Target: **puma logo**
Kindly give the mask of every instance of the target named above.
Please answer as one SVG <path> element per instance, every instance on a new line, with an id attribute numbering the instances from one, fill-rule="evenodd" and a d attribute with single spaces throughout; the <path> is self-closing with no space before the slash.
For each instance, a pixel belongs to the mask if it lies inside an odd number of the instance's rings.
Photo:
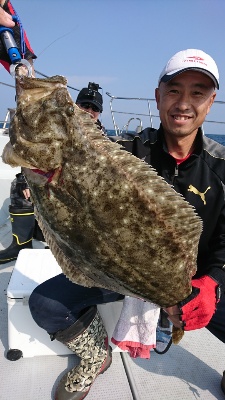
<path id="1" fill-rule="evenodd" d="M 198 192 L 200 191 L 193 186 L 194 185 L 189 185 L 188 191 L 192 192 L 197 195 L 199 195 L 202 200 L 205 206 L 206 204 L 205 195 L 208 190 L 212 188 L 210 186 L 204 191 L 206 192 L 201 193 L 203 192 Z"/>

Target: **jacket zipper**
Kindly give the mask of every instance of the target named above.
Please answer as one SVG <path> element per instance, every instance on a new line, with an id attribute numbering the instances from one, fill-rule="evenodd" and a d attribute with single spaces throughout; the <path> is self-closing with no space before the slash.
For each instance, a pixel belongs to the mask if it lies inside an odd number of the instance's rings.
<path id="1" fill-rule="evenodd" d="M 178 165 L 176 164 L 173 178 L 173 185 L 174 185 L 176 177 L 178 177 Z"/>

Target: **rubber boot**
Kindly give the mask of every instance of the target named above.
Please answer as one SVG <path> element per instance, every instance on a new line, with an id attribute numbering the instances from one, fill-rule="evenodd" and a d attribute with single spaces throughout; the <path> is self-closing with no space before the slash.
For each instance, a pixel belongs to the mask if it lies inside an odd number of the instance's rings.
<path id="1" fill-rule="evenodd" d="M 223 375 L 221 382 L 221 388 L 225 396 L 225 372 L 224 370 Z"/>
<path id="2" fill-rule="evenodd" d="M 55 396 L 55 400 L 81 400 L 86 397 L 93 383 L 98 375 L 103 373 L 110 367 L 112 360 L 111 349 L 108 345 L 108 336 L 96 306 L 92 306 L 71 326 L 65 330 L 56 333 L 55 338 L 64 344 L 78 356 L 81 358 L 80 364 L 63 376 L 57 388 Z"/>
<path id="3" fill-rule="evenodd" d="M 0 252 L 0 264 L 3 264 L 13 260 L 17 259 L 20 250 L 26 248 L 32 248 L 32 241 L 33 233 L 35 222 L 34 211 L 33 207 L 25 209 L 26 208 L 19 209 L 13 206 L 9 206 L 9 210 L 12 227 L 12 232 L 13 240 L 9 247 L 1 251 Z"/>
<path id="4" fill-rule="evenodd" d="M 36 219 L 35 218 L 35 222 L 33 234 L 33 239 L 37 239 L 36 240 L 45 242 L 45 239 L 41 229 L 38 224 Z"/>

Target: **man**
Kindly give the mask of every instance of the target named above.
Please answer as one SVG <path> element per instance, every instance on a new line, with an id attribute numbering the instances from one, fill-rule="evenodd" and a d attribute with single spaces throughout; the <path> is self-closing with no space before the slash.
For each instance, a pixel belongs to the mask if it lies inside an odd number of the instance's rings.
<path id="1" fill-rule="evenodd" d="M 86 88 L 81 89 L 81 90 L 78 95 L 76 101 L 76 103 L 79 107 L 80 108 L 89 113 L 96 123 L 98 127 L 106 133 L 104 128 L 101 123 L 99 119 L 99 117 L 103 110 L 103 101 L 102 96 L 98 91 L 99 87 L 101 89 L 98 84 L 89 82 L 88 87 Z"/>
<path id="2" fill-rule="evenodd" d="M 169 318 L 176 326 L 185 330 L 199 329 L 206 326 L 217 337 L 225 343 L 225 320 L 224 316 L 225 304 L 224 296 L 225 286 L 225 203 L 224 198 L 225 176 L 225 147 L 203 136 L 201 127 L 215 99 L 216 91 L 219 87 L 219 74 L 215 61 L 201 50 L 189 49 L 175 54 L 168 62 L 160 75 L 155 95 L 161 121 L 161 125 L 158 130 L 147 128 L 131 141 L 125 140 L 120 142 L 126 149 L 153 166 L 159 174 L 192 204 L 203 221 L 203 231 L 200 239 L 197 264 L 197 273 L 192 281 L 193 291 L 189 297 L 177 305 L 166 309 Z M 36 287 L 30 298 L 30 307 L 33 319 L 54 338 L 60 341 L 81 357 L 81 363 L 63 377 L 58 386 L 55 399 L 60 400 L 80 400 L 85 398 L 98 374 L 103 373 L 111 364 L 111 355 L 104 326 L 96 309 L 96 304 L 111 302 L 124 298 L 120 294 L 99 288 L 84 288 L 71 282 L 62 274 Z M 225 376 L 220 384 L 225 394 Z"/>
<path id="3" fill-rule="evenodd" d="M 12 242 L 8 247 L 0 252 L 0 264 L 6 263 L 17 258 L 20 250 L 24 248 L 32 248 L 32 241 L 34 230 L 36 231 L 36 238 L 40 240 L 44 240 L 43 236 L 35 220 L 33 204 L 30 199 L 30 193 L 28 185 L 25 178 L 22 173 L 18 173 L 13 181 L 11 185 L 10 197 L 11 203 L 9 207 L 9 211 L 12 228 Z M 37 58 L 33 51 L 25 33 L 23 31 L 24 43 L 21 43 L 21 38 L 20 31 L 24 28 L 19 24 L 15 24 L 11 17 L 17 15 L 10 0 L 0 0 L 0 25 L 5 26 L 12 29 L 13 36 L 20 52 L 25 51 L 24 58 L 29 61 L 32 67 L 33 74 L 34 74 L 33 67 L 33 59 Z M 1 40 L 0 41 L 0 62 L 9 73 L 10 70 L 10 59 Z"/>

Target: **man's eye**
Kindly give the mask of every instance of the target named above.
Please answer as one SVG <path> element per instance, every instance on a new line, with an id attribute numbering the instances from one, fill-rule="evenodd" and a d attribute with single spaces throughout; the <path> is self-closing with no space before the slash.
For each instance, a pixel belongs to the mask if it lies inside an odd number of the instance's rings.
<path id="1" fill-rule="evenodd" d="M 173 94 L 177 94 L 180 92 L 176 89 L 172 89 L 168 92 L 170 93 Z"/>
<path id="2" fill-rule="evenodd" d="M 202 94 L 202 92 L 196 91 L 192 93 L 194 94 L 193 95 L 197 96 L 201 96 Z"/>

